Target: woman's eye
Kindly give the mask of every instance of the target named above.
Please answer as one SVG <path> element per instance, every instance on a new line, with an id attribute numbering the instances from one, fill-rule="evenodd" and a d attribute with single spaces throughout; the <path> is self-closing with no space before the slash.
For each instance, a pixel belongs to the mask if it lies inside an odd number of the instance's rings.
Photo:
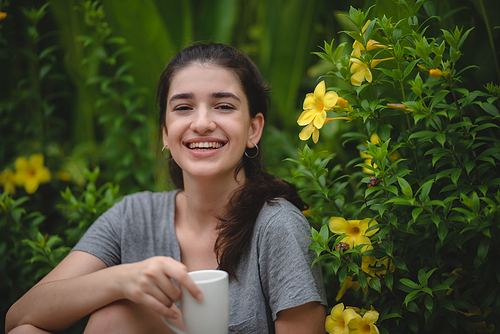
<path id="1" fill-rule="evenodd" d="M 189 106 L 185 105 L 180 105 L 182 106 L 178 106 L 173 109 L 175 111 L 187 111 L 193 109 Z"/>
<path id="2" fill-rule="evenodd" d="M 226 110 L 231 110 L 235 109 L 232 105 L 224 104 L 220 105 L 215 108 L 219 109 Z"/>

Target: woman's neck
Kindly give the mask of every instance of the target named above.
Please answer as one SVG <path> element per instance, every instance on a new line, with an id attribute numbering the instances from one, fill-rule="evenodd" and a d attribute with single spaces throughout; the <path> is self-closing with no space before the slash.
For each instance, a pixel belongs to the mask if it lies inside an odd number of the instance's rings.
<path id="1" fill-rule="evenodd" d="M 205 228 L 214 229 L 218 222 L 217 217 L 223 216 L 225 211 L 226 206 L 236 190 L 243 184 L 245 180 L 243 169 L 238 175 L 237 179 L 232 175 L 223 179 L 195 179 L 184 176 L 184 189 L 178 196 L 176 207 L 176 216 L 184 222 L 190 225 L 194 228 L 205 229 Z"/>

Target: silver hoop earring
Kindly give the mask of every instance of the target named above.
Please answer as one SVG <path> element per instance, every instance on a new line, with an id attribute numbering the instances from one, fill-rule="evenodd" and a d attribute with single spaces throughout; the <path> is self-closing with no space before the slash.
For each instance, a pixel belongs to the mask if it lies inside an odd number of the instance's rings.
<path id="1" fill-rule="evenodd" d="M 258 145 L 252 142 L 252 143 L 254 146 L 255 149 L 256 147 L 256 152 L 253 156 L 249 156 L 246 151 L 245 149 L 245 156 L 251 159 L 256 158 L 259 153 L 259 149 Z"/>
<path id="2" fill-rule="evenodd" d="M 167 159 L 164 155 L 164 150 L 168 148 L 168 146 L 166 143 L 162 148 L 161 153 L 165 160 L 166 159 Z"/>

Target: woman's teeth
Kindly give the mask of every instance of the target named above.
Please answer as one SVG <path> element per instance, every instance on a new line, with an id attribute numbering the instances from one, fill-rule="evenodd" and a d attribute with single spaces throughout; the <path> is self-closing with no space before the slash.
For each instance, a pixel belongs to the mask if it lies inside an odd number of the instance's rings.
<path id="1" fill-rule="evenodd" d="M 188 148 L 193 149 L 199 148 L 200 149 L 217 149 L 223 146 L 223 144 L 219 142 L 194 142 L 188 144 Z"/>

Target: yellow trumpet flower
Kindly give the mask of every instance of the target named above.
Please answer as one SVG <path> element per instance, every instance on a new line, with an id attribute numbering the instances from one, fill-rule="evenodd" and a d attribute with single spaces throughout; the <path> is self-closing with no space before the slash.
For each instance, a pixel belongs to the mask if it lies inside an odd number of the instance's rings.
<path id="1" fill-rule="evenodd" d="M 23 186 L 28 194 L 33 194 L 38 188 L 40 183 L 46 183 L 51 180 L 51 176 L 50 172 L 47 167 L 44 166 L 44 156 L 41 154 L 34 154 L 30 156 L 29 160 L 23 157 L 16 158 L 15 165 L 16 172 L 15 177 L 15 181 L 18 186 Z"/>

